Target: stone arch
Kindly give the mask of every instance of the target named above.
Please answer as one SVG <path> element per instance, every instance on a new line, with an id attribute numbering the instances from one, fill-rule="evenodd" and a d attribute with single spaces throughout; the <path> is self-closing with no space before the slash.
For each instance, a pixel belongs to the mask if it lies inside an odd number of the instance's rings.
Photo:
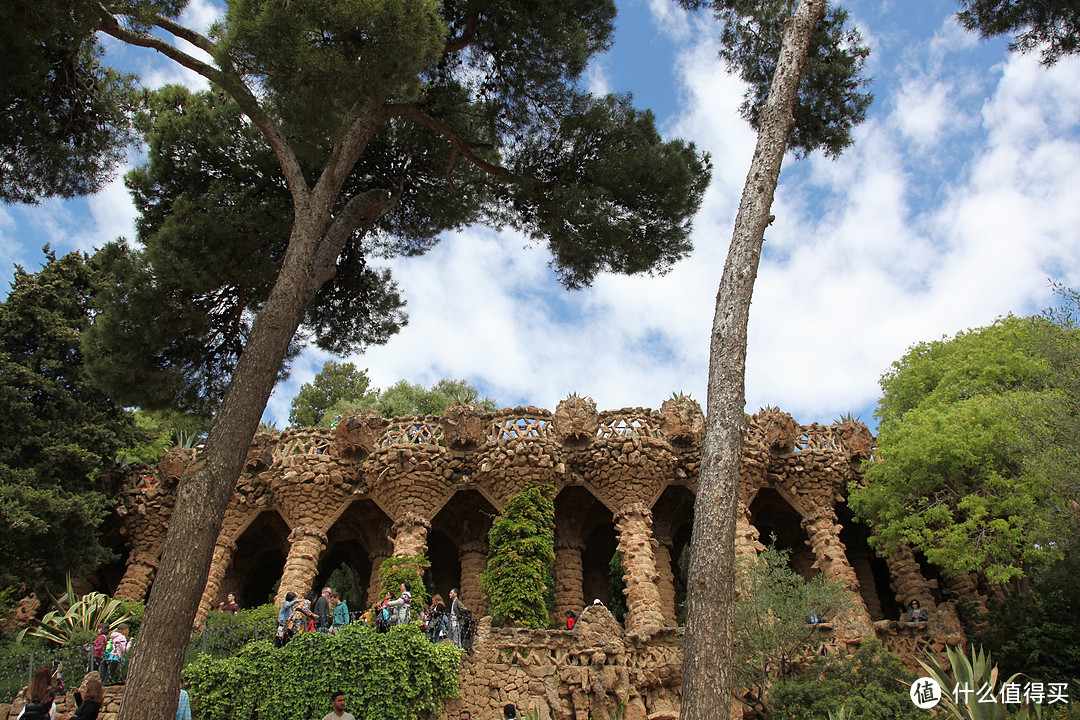
<path id="1" fill-rule="evenodd" d="M 321 557 L 313 586 L 319 588 L 326 586 L 334 572 L 341 568 L 345 569 L 349 586 L 333 588 L 350 600 L 350 610 L 359 610 L 373 602 L 371 595 L 371 580 L 378 570 L 378 566 L 389 554 L 386 537 L 392 524 L 391 520 L 371 498 L 358 498 L 349 503 L 337 517 L 326 533 L 326 548 Z"/>
<path id="2" fill-rule="evenodd" d="M 773 488 L 763 488 L 758 492 L 749 506 L 751 522 L 758 531 L 760 543 L 768 544 L 771 536 L 775 535 L 777 548 L 789 551 L 789 566 L 806 579 L 811 579 L 819 573 L 815 565 L 815 557 L 808 544 L 809 539 L 802 525 L 803 517 L 781 493 Z"/>
<path id="3" fill-rule="evenodd" d="M 273 601 L 274 590 L 281 578 L 288 552 L 290 528 L 278 510 L 264 510 L 253 517 L 244 530 L 237 536 L 235 551 L 220 586 L 219 595 L 213 602 L 220 602 L 229 593 L 236 594 L 242 607 L 253 607 Z"/>
<path id="4" fill-rule="evenodd" d="M 839 537 L 846 549 L 846 555 L 858 578 L 860 593 L 871 619 L 877 621 L 898 618 L 902 610 L 890 587 L 892 581 L 888 564 L 869 544 L 870 530 L 866 525 L 855 520 L 853 514 L 844 503 L 839 503 L 835 508 L 839 522 L 842 526 Z"/>
<path id="5" fill-rule="evenodd" d="M 664 606 L 663 611 L 665 619 L 673 625 L 680 616 L 680 609 L 685 602 L 686 588 L 680 565 L 681 556 L 689 548 L 693 524 L 695 496 L 687 487 L 671 485 L 665 489 L 652 508 L 654 536 L 657 542 L 656 554 L 659 577 L 658 586 Z"/>
<path id="6" fill-rule="evenodd" d="M 610 600 L 610 590 L 608 586 L 608 565 L 617 547 L 613 513 L 587 485 L 567 485 L 559 491 L 555 499 L 555 565 L 553 570 L 555 583 L 555 620 L 561 623 L 567 611 L 577 614 L 596 597 L 607 604 Z"/>
<path id="7" fill-rule="evenodd" d="M 479 586 L 479 575 L 486 568 L 487 538 L 497 510 L 485 495 L 475 488 L 458 489 L 439 510 L 432 520 L 428 546 L 428 555 L 431 565 L 429 570 L 433 593 L 439 593 L 447 603 L 450 589 L 458 587 L 462 602 L 474 612 L 486 610 L 486 600 Z"/>

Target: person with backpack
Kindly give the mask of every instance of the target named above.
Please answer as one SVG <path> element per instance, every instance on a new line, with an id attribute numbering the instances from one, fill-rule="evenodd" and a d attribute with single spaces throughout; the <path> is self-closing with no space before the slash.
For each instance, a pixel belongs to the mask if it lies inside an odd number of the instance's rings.
<path id="1" fill-rule="evenodd" d="M 386 604 L 391 613 L 390 622 L 391 625 L 403 624 L 409 622 L 411 618 L 411 585 L 407 582 L 402 582 L 400 586 L 401 593 L 398 598 L 390 601 Z"/>
<path id="2" fill-rule="evenodd" d="M 105 647 L 107 643 L 109 631 L 109 627 L 107 623 L 101 623 L 99 627 L 99 634 L 92 645 L 92 653 L 87 672 L 91 672 L 96 671 L 100 673 L 103 667 Z"/>
<path id="3" fill-rule="evenodd" d="M 34 672 L 29 686 L 20 691 L 25 700 L 24 707 L 18 716 L 17 720 L 55 720 L 56 710 L 54 700 L 57 690 L 50 685 L 54 673 L 47 667 L 39 667 Z"/>
<path id="4" fill-rule="evenodd" d="M 101 674 L 103 685 L 115 684 L 119 677 L 119 667 L 130 647 L 130 642 L 128 638 L 129 626 L 121 623 L 110 635 L 106 644 L 103 670 Z"/>

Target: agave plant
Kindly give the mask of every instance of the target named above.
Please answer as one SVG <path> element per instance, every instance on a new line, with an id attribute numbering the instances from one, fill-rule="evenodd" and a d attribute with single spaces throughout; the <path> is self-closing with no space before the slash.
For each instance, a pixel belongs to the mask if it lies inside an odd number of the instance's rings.
<path id="1" fill-rule="evenodd" d="M 842 705 L 838 710 L 828 710 L 828 720 L 852 720 L 853 717 L 851 709 L 846 706 Z"/>
<path id="2" fill-rule="evenodd" d="M 99 592 L 91 592 L 81 596 L 75 594 L 69 574 L 66 584 L 66 592 L 58 598 L 49 595 L 55 609 L 46 614 L 41 620 L 22 630 L 16 637 L 20 642 L 26 634 L 44 638 L 60 645 L 68 644 L 74 637 L 84 637 L 94 633 L 103 622 L 112 629 L 130 619 L 129 615 L 122 612 L 120 601 Z"/>
<path id="3" fill-rule="evenodd" d="M 942 691 L 941 705 L 952 718 L 963 720 L 1040 720 L 1043 716 L 1043 705 L 1028 703 L 1009 705 L 1000 701 L 1000 688 L 1012 683 L 1022 675 L 1018 673 L 1011 676 L 998 686 L 999 670 L 992 662 L 990 654 L 972 648 L 970 660 L 960 649 L 947 647 L 946 651 L 951 667 L 951 672 L 946 672 L 935 657 L 919 661 L 924 670 L 938 683 Z"/>

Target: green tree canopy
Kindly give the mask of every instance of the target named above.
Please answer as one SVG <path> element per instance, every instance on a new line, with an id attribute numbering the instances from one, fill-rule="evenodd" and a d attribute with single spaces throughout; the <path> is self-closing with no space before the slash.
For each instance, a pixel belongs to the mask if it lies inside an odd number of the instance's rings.
<path id="1" fill-rule="evenodd" d="M 865 90 L 870 81 L 863 73 L 869 51 L 857 29 L 848 25 L 849 14 L 842 7 L 830 6 L 815 27 L 802 72 L 795 103 L 792 109 L 795 125 L 788 139 L 788 147 L 801 157 L 820 149 L 828 156 L 839 156 L 852 142 L 852 129 L 864 120 L 874 96 Z M 793 16 L 797 1 L 787 0 L 679 0 L 683 6 L 693 9 L 711 7 L 721 25 L 721 58 L 749 85 L 740 112 L 756 130 L 761 124 L 760 113 L 770 88 L 779 56 L 784 22 Z"/>
<path id="2" fill-rule="evenodd" d="M 957 14 L 959 21 L 965 28 L 979 32 L 984 38 L 1002 35 L 1013 35 L 1009 47 L 1012 51 L 1028 52 L 1039 51 L 1043 65 L 1053 65 L 1064 55 L 1075 54 L 1080 48 L 1080 5 L 1074 0 L 960 0 L 961 11 Z"/>
<path id="3" fill-rule="evenodd" d="M 915 346 L 881 378 L 883 394 L 875 414 L 880 420 L 877 459 L 868 467 L 864 481 L 851 488 L 851 506 L 874 530 L 874 542 L 887 553 L 904 543 L 920 548 L 930 561 L 953 572 L 982 571 L 992 582 L 1022 575 L 1033 564 L 1041 564 L 1060 555 L 1061 521 L 1072 517 L 1065 504 L 1076 493 L 1062 494 L 1064 478 L 1050 475 L 1053 466 L 1039 462 L 1042 447 L 1032 441 L 1033 428 L 1040 427 L 1063 402 L 1080 408 L 1064 396 L 1047 353 L 1049 339 L 1076 347 L 1076 330 L 1042 320 L 1007 317 L 990 326 Z M 1072 442 L 1073 461 L 1079 459 L 1076 440 Z M 1039 435 L 1056 431 L 1050 426 Z"/>
<path id="4" fill-rule="evenodd" d="M 339 363 L 328 361 L 310 383 L 303 384 L 291 404 L 289 422 L 292 426 L 311 427 L 319 425 L 324 419 L 330 409 L 341 403 L 360 403 L 368 392 L 370 381 L 364 370 L 360 370 L 352 363 Z"/>
<path id="5" fill-rule="evenodd" d="M 97 470 L 114 466 L 118 450 L 136 439 L 134 419 L 87 379 L 79 337 L 90 321 L 96 273 L 83 254 L 73 253 L 60 258 L 46 248 L 46 264 L 33 276 L 17 266 L 10 294 L 0 306 L 0 533 L 0 585 L 19 584 L 33 587 L 47 581 L 62 583 L 66 574 L 84 575 L 110 556 L 96 532 L 107 512 L 105 499 L 94 480 Z"/>
<path id="6" fill-rule="evenodd" d="M 364 409 L 373 409 L 386 418 L 399 417 L 407 415 L 441 415 L 452 403 L 475 404 L 486 410 L 498 410 L 498 404 L 490 398 L 481 398 L 478 390 L 464 379 L 452 380 L 443 378 L 429 388 L 401 380 L 388 388 L 366 398 L 360 406 Z"/>
<path id="7" fill-rule="evenodd" d="M 101 49 L 94 36 L 91 5 L 87 3 L 61 3 L 50 0 L 6 0 L 0 7 L 0 78 L 0 108 L 0 200 L 11 202 L 34 202 L 53 195 L 68 197 L 97 191 L 109 178 L 130 139 L 130 117 L 134 106 L 131 79 L 100 65 Z"/>

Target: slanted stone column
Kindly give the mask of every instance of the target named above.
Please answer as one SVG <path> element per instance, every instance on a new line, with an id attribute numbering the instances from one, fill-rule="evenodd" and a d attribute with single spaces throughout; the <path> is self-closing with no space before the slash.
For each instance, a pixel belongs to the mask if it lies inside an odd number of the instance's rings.
<path id="1" fill-rule="evenodd" d="M 390 555 L 390 548 L 388 544 L 385 544 L 369 552 L 368 556 L 371 563 L 371 571 L 368 583 L 367 594 L 367 602 L 368 606 L 378 603 L 382 601 L 382 596 L 380 570 L 382 564 Z"/>
<path id="2" fill-rule="evenodd" d="M 403 517 L 395 522 L 392 529 L 393 537 L 393 557 L 418 556 L 425 555 L 428 549 L 427 540 L 430 525 L 429 521 L 413 513 L 406 513 Z"/>
<path id="3" fill-rule="evenodd" d="M 153 547 L 148 549 L 134 549 L 130 554 L 124 575 L 113 595 L 116 598 L 144 602 L 159 566 L 161 547 Z"/>
<path id="4" fill-rule="evenodd" d="M 655 548 L 655 559 L 658 576 L 657 587 L 661 598 L 663 615 L 666 625 L 674 627 L 678 624 L 677 618 L 676 597 L 672 564 L 671 550 L 674 542 L 670 536 L 659 536 L 655 538 L 657 544 Z"/>
<path id="5" fill-rule="evenodd" d="M 208 613 L 214 609 L 214 603 L 220 591 L 220 587 L 228 567 L 231 562 L 237 547 L 236 542 L 224 537 L 219 537 L 215 547 L 206 585 L 195 620 L 196 626 L 201 626 L 205 623 Z"/>
<path id="6" fill-rule="evenodd" d="M 921 569 L 910 548 L 906 545 L 901 547 L 899 551 L 886 559 L 892 579 L 891 587 L 895 591 L 897 603 L 903 606 L 905 613 L 908 608 L 908 603 L 913 599 L 918 600 L 922 608 L 931 614 L 936 607 L 932 591 L 934 583 L 926 579 L 922 574 Z"/>
<path id="7" fill-rule="evenodd" d="M 634 503 L 619 510 L 615 516 L 618 539 L 618 549 L 622 557 L 622 565 L 625 573 L 627 609 L 625 626 L 628 633 L 644 631 L 648 628 L 657 628 L 664 625 L 661 596 L 657 586 L 658 576 L 654 548 L 655 542 L 652 537 L 652 512 L 641 503 Z"/>
<path id="8" fill-rule="evenodd" d="M 318 573 L 318 561 L 327 544 L 327 535 L 313 525 L 305 525 L 293 529 L 288 538 L 290 547 L 283 571 L 280 586 L 274 603 L 280 606 L 289 590 L 300 596 L 306 595 L 310 590 L 313 582 Z"/>
<path id="9" fill-rule="evenodd" d="M 836 619 L 837 623 L 851 625 L 860 635 L 872 637 L 874 633 L 872 620 L 860 593 L 860 585 L 856 572 L 847 559 L 845 546 L 839 536 L 840 530 L 834 510 L 830 506 L 818 510 L 803 519 L 801 523 L 809 538 L 809 544 L 816 559 L 814 565 L 826 579 L 841 583 L 852 592 L 852 610 L 849 617 Z"/>
<path id="10" fill-rule="evenodd" d="M 576 538 L 556 537 L 554 543 L 555 557 L 554 572 L 554 610 L 557 627 L 565 627 L 566 611 L 574 612 L 575 616 L 580 614 L 584 606 L 582 556 L 584 544 Z"/>
<path id="11" fill-rule="evenodd" d="M 486 569 L 488 548 L 486 543 L 478 540 L 463 543 L 459 549 L 459 557 L 461 568 L 461 585 L 459 589 L 459 597 L 475 618 L 479 619 L 486 614 L 488 605 L 486 593 L 480 588 L 479 581 L 481 573 Z"/>

